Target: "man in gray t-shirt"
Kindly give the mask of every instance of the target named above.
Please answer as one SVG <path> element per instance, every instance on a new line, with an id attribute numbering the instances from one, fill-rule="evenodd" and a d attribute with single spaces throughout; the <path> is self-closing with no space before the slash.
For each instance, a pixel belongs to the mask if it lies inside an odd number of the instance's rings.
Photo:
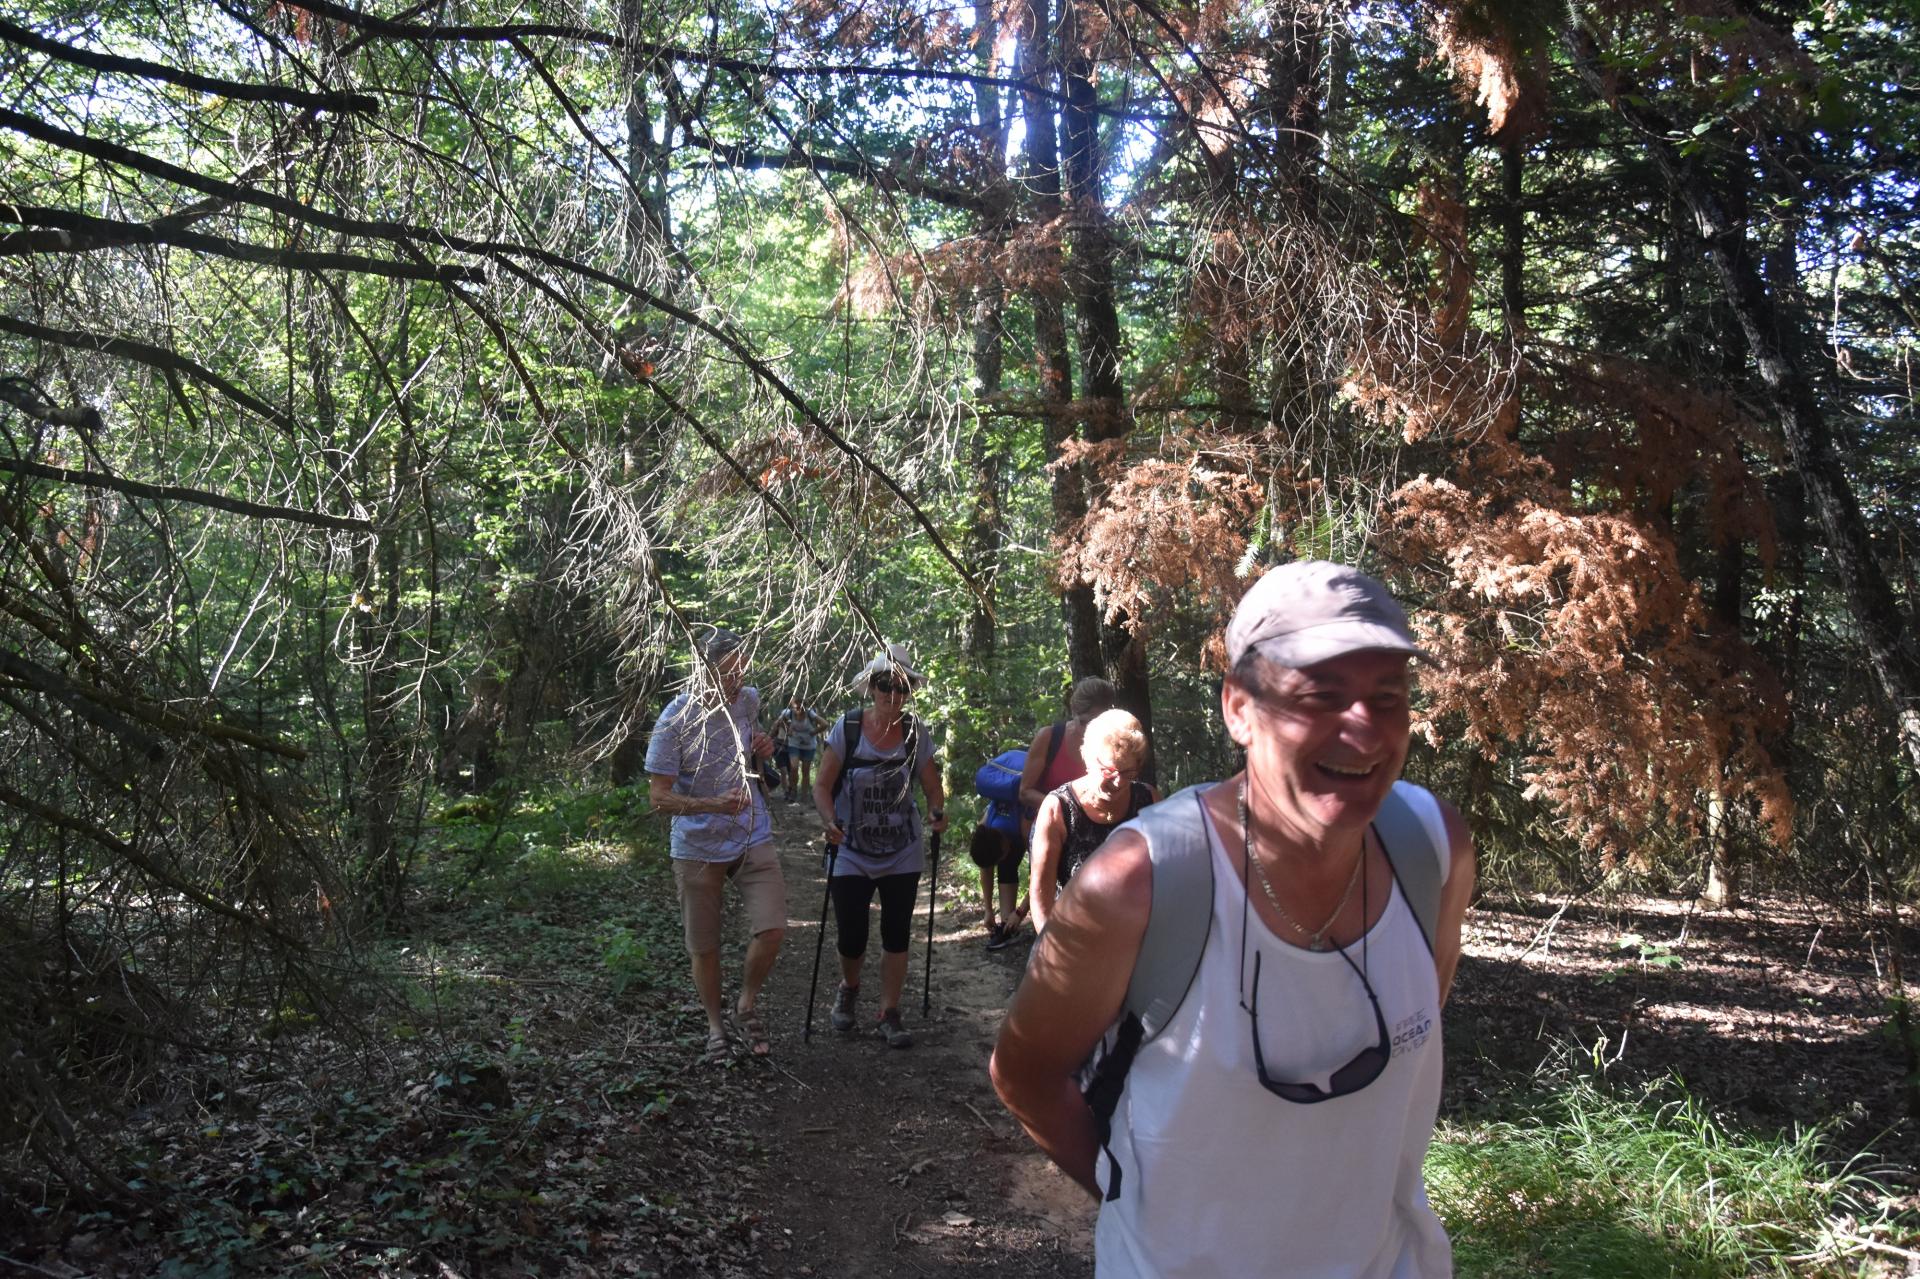
<path id="1" fill-rule="evenodd" d="M 787 909 L 784 880 L 772 842 L 766 801 L 757 782 L 757 765 L 774 751 L 771 739 L 756 727 L 760 694 L 744 684 L 746 657 L 740 636 L 718 629 L 705 641 L 692 689 L 676 697 L 663 712 L 650 739 L 645 763 L 654 811 L 672 816 L 670 852 L 695 987 L 709 1024 L 707 1055 L 718 1060 L 730 1051 L 719 958 L 723 888 L 729 880 L 738 887 L 752 934 L 734 1014 L 751 1052 L 764 1056 L 771 1048 L 756 1002 L 783 940 Z"/>

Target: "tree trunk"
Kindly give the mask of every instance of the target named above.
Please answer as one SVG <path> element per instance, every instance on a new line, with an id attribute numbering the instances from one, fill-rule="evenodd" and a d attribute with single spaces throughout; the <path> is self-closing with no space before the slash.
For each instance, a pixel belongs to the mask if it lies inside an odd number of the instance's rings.
<path id="1" fill-rule="evenodd" d="M 653 108 L 647 84 L 654 70 L 651 61 L 630 46 L 623 52 L 621 71 L 625 84 L 626 164 L 630 177 L 623 222 L 628 269 L 642 280 L 655 274 L 664 287 L 672 277 L 673 247 L 671 213 L 667 199 L 668 158 L 677 121 L 668 103 L 662 138 L 655 142 Z M 614 786 L 630 786 L 642 780 L 649 708 L 658 689 L 650 678 L 634 678 L 616 653 L 608 653 L 605 661 L 611 672 L 612 725 L 610 730 L 609 779 Z M 629 479 L 655 476 L 664 459 L 666 414 L 656 406 L 650 410 L 636 405 L 626 416 L 624 469 Z M 640 0 L 620 0 L 621 32 L 637 43 L 643 39 L 647 9 Z M 657 544 L 657 523 L 650 510 L 641 514 L 648 544 L 632 552 L 645 560 L 640 573 L 650 581 L 658 574 L 651 547 Z M 635 326 L 622 333 L 623 340 L 640 347 L 644 358 L 652 358 L 656 347 L 666 345 L 643 327 Z M 612 638 L 616 644 L 628 638 L 616 632 Z"/>
<path id="2" fill-rule="evenodd" d="M 1077 7 L 1069 0 L 1063 8 L 1060 36 L 1066 102 L 1063 113 L 1065 144 L 1064 164 L 1073 232 L 1069 282 L 1075 305 L 1083 394 L 1090 408 L 1082 429 L 1088 441 L 1116 440 L 1131 430 L 1121 373 L 1120 322 L 1114 298 L 1114 243 L 1104 204 L 1105 157 L 1100 148 L 1095 69 L 1079 30 Z M 1120 705 L 1150 728 L 1151 714 L 1144 618 L 1101 619 L 1099 667 L 1085 672 L 1076 663 L 1075 678 L 1087 673 L 1107 674 L 1118 687 Z M 1072 590 L 1084 593 L 1087 611 L 1098 611 L 1091 584 L 1083 582 Z M 1085 480 L 1090 504 L 1100 498 L 1091 474 Z"/>
<path id="3" fill-rule="evenodd" d="M 1063 302 L 1050 280 L 1032 292 L 1036 351 L 1048 458 L 1056 457 L 1071 434 L 1072 373 Z M 1043 92 L 1025 92 L 1022 96 L 1026 128 L 1024 184 L 1028 191 L 1032 221 L 1039 227 L 1056 225 L 1062 213 L 1057 127 L 1052 99 Z M 1103 673 L 1099 648 L 1098 617 L 1090 590 L 1068 590 L 1063 594 L 1062 613 L 1072 679 Z M 1058 81 L 1053 60 L 1053 37 L 1047 0 L 1028 0 L 1017 12 L 1021 27 L 1020 78 L 1042 91 Z M 1080 468 L 1060 468 L 1052 472 L 1051 496 L 1055 530 L 1076 527 L 1087 511 L 1087 500 Z M 1052 264 L 1060 263 L 1058 248 L 1047 252 Z"/>
<path id="4" fill-rule="evenodd" d="M 1525 245 L 1524 222 L 1524 146 L 1517 137 L 1505 137 L 1500 143 L 1502 166 L 1502 191 L 1496 220 L 1500 236 L 1500 284 L 1506 334 L 1509 342 L 1518 345 L 1524 342 L 1527 331 L 1524 279 Z"/>
<path id="5" fill-rule="evenodd" d="M 389 531 L 369 545 L 357 594 L 354 633 L 355 658 L 362 676 L 362 715 L 365 743 L 361 805 L 362 852 L 373 902 L 379 913 L 391 914 L 402 905 L 406 875 L 398 833 L 398 817 L 410 752 L 399 722 L 400 692 L 394 655 L 389 651 L 399 616 L 400 582 L 399 534 Z M 409 450 L 403 441 L 393 463 L 394 481 L 385 509 L 396 510 L 399 485 L 408 465 Z"/>
<path id="6" fill-rule="evenodd" d="M 983 596 L 974 599 L 962 645 L 963 651 L 980 670 L 991 688 L 996 649 L 993 610 L 1005 516 L 1001 499 L 1005 451 L 994 424 L 997 420 L 984 412 L 977 414 L 967 453 L 973 484 L 965 553 L 981 584 Z M 985 411 L 996 407 L 1002 391 L 1004 364 L 1004 287 L 998 273 L 989 273 L 976 292 L 972 320 L 972 355 L 975 403 Z M 1000 201 L 1005 195 L 1004 155 L 1006 132 L 998 89 L 984 78 L 993 75 L 993 57 L 998 27 L 993 6 L 976 7 L 975 49 L 983 80 L 975 86 L 979 134 L 987 168 L 987 185 Z M 996 259 L 1004 248 L 1007 230 L 1003 212 L 984 216 L 979 234 L 992 245 Z"/>

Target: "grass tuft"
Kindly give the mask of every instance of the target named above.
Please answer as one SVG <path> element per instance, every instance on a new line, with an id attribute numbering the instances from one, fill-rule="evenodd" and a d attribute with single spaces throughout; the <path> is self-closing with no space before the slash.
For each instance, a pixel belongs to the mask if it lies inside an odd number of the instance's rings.
<path id="1" fill-rule="evenodd" d="M 1884 1213 L 1872 1207 L 1886 1195 L 1854 1162 L 1836 1166 L 1828 1157 L 1822 1129 L 1770 1135 L 1737 1132 L 1710 1114 L 1672 1078 L 1634 1090 L 1618 1090 L 1562 1061 L 1543 1071 L 1533 1090 L 1502 1109 L 1500 1116 L 1444 1123 L 1430 1152 L 1426 1172 L 1430 1197 L 1453 1237 L 1457 1271 L 1463 1276 L 1558 1275 L 1696 1277 L 1872 1274 L 1872 1240 L 1895 1237 Z"/>

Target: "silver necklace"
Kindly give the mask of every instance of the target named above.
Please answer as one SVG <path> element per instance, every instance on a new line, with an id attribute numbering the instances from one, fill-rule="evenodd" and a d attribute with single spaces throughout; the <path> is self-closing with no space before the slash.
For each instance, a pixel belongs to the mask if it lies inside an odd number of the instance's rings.
<path id="1" fill-rule="evenodd" d="M 1345 890 L 1335 907 L 1318 930 L 1310 930 L 1296 920 L 1280 902 L 1261 865 L 1259 858 L 1253 855 L 1253 840 L 1246 798 L 1246 786 L 1244 780 L 1238 785 L 1238 815 L 1242 824 L 1246 858 L 1268 901 L 1284 922 L 1307 940 L 1308 950 L 1324 951 L 1330 948 L 1327 935 L 1353 897 L 1365 860 L 1364 839 Z"/>

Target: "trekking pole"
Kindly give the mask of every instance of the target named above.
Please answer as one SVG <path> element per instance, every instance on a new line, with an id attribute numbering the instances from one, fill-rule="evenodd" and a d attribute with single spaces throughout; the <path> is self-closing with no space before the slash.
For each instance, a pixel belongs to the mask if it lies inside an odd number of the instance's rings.
<path id="1" fill-rule="evenodd" d="M 931 968 L 933 953 L 934 916 L 937 893 L 937 875 L 941 836 L 938 831 L 930 835 L 929 908 L 927 944 L 922 1012 L 923 1018 L 930 1013 Z"/>
<path id="2" fill-rule="evenodd" d="M 810 1043 L 811 1030 L 817 985 L 824 945 L 824 939 L 831 896 L 831 881 L 837 854 L 837 846 L 828 841 L 826 845 L 827 876 L 819 929 L 816 940 L 816 950 L 802 1044 Z"/>

